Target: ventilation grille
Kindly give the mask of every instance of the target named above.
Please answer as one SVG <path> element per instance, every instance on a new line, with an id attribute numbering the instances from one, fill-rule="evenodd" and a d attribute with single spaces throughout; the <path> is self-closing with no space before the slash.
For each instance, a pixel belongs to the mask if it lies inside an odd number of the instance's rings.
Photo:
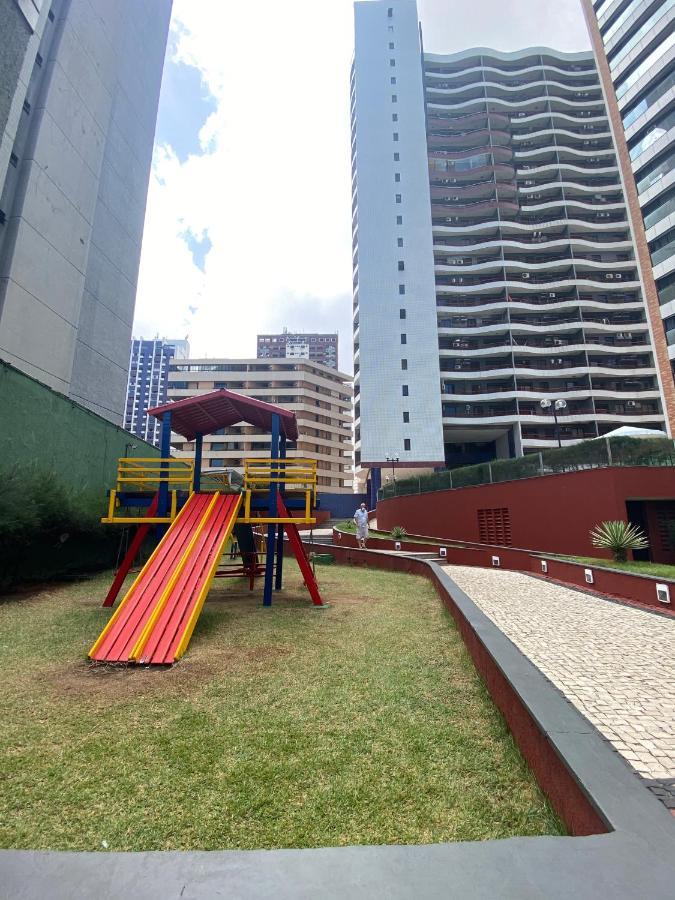
<path id="1" fill-rule="evenodd" d="M 481 543 L 506 546 L 511 546 L 511 531 L 510 514 L 508 508 L 487 508 L 478 510 L 479 539 Z"/>
<path id="2" fill-rule="evenodd" d="M 668 551 L 675 547 L 675 504 L 671 503 L 661 503 L 657 508 L 658 538 L 661 550 Z"/>

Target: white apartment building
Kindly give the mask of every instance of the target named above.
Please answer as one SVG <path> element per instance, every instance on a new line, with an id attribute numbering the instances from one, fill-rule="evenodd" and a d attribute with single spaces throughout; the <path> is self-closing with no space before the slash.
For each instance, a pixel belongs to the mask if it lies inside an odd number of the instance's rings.
<path id="1" fill-rule="evenodd" d="M 378 470 L 394 459 L 399 467 L 454 465 L 511 456 L 596 437 L 626 423 L 664 429 L 662 391 L 616 156 L 616 150 L 592 52 L 563 53 L 539 46 L 508 54 L 480 47 L 453 54 L 424 54 L 415 0 L 372 0 L 355 4 L 355 53 L 351 84 L 354 294 L 355 440 L 357 466 Z M 565 400 L 556 422 L 541 401 Z"/>
<path id="2" fill-rule="evenodd" d="M 316 460 L 319 491 L 327 493 L 352 493 L 353 474 L 352 415 L 352 377 L 325 365 L 304 359 L 191 359 L 171 360 L 169 367 L 168 400 L 176 400 L 223 388 L 278 405 L 295 412 L 300 436 L 296 445 L 289 445 L 288 455 Z M 244 458 L 269 457 L 269 435 L 249 425 L 241 424 L 205 437 L 203 445 L 203 469 L 242 468 Z M 178 451 L 191 452 L 195 447 L 176 434 L 172 443 Z"/>

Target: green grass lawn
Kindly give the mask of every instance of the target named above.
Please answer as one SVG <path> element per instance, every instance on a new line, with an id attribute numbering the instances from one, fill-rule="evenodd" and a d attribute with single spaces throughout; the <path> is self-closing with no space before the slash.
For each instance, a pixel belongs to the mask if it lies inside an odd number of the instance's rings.
<path id="1" fill-rule="evenodd" d="M 613 560 L 571 556 L 569 557 L 557 557 L 563 560 L 567 560 L 582 563 L 587 566 L 602 567 L 616 569 L 637 574 L 644 574 L 671 579 L 675 579 L 675 566 L 671 565 L 638 561 L 617 562 Z"/>
<path id="2" fill-rule="evenodd" d="M 543 797 L 474 670 L 453 623 L 425 579 L 337 566 L 319 570 L 322 589 L 332 606 L 324 611 L 311 608 L 294 564 L 288 564 L 287 588 L 271 609 L 261 608 L 259 591 L 251 595 L 236 581 L 213 589 L 184 659 L 172 669 L 119 669 L 89 666 L 84 655 L 111 613 L 99 607 L 111 575 L 10 597 L 0 604 L 0 676 L 4 710 L 0 741 L 0 846 L 17 848 L 142 850 L 301 847 L 357 844 L 420 843 L 562 833 L 562 827 Z"/>

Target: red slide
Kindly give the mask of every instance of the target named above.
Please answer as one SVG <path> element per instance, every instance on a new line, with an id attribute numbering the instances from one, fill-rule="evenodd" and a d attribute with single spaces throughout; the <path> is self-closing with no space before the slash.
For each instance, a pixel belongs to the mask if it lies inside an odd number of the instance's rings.
<path id="1" fill-rule="evenodd" d="M 190 639 L 216 570 L 226 542 L 234 527 L 241 502 L 241 495 L 197 493 L 192 495 L 168 530 L 89 652 L 90 659 L 114 663 L 131 662 L 147 664 L 171 664 L 181 657 Z"/>

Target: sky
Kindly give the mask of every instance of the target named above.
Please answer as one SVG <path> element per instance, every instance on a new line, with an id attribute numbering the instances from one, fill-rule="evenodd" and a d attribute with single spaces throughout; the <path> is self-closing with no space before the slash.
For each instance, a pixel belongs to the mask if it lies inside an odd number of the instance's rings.
<path id="1" fill-rule="evenodd" d="M 352 0 L 174 0 L 158 115 L 156 138 L 149 188 L 134 328 L 135 337 L 190 338 L 191 356 L 256 356 L 256 333 L 282 330 L 339 332 L 339 368 L 351 374 L 351 224 L 349 74 L 353 45 Z M 417 0 L 427 52 L 455 51 L 479 45 L 506 50 L 545 44 L 566 51 L 590 47 L 579 0 Z"/>

